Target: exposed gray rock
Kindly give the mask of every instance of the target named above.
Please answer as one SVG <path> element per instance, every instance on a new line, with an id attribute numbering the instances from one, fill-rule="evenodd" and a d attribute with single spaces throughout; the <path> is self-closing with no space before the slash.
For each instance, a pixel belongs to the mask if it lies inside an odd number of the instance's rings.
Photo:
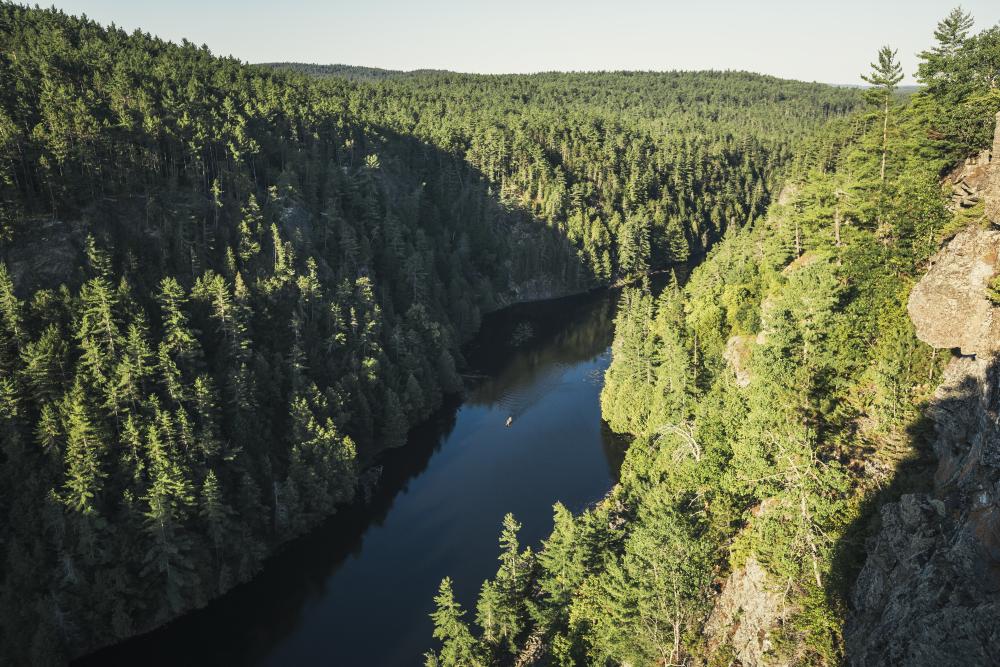
<path id="1" fill-rule="evenodd" d="M 946 186 L 950 186 L 951 192 L 951 201 L 953 206 L 968 208 L 978 203 L 987 189 L 990 175 L 991 152 L 988 148 L 976 156 L 968 159 L 952 171 L 945 180 Z"/>
<path id="2" fill-rule="evenodd" d="M 743 667 L 775 667 L 767 658 L 772 647 L 770 634 L 787 612 L 781 591 L 770 581 L 765 570 L 752 556 L 744 566 L 730 574 L 714 604 L 712 612 L 704 630 L 710 654 L 715 654 L 724 646 L 729 645 Z"/>
<path id="3" fill-rule="evenodd" d="M 988 184 L 986 188 L 985 196 L 986 210 L 987 216 L 994 225 L 1000 225 L 1000 113 L 998 113 L 994 139 Z"/>
<path id="4" fill-rule="evenodd" d="M 907 307 L 919 338 L 938 348 L 959 348 L 963 355 L 950 361 L 927 413 L 935 425 L 934 449 L 939 461 L 933 494 L 904 495 L 899 502 L 886 504 L 880 510 L 881 526 L 867 545 L 868 557 L 854 588 L 844 637 L 849 665 L 905 665 L 922 666 L 1000 664 L 1000 403 L 1000 333 L 995 322 L 996 310 L 986 297 L 985 284 L 995 271 L 1000 243 L 1000 233 L 971 228 L 957 235 L 935 259 L 932 267 L 914 289 Z"/>
<path id="5" fill-rule="evenodd" d="M 788 205 L 794 200 L 796 195 L 798 194 L 799 186 L 793 182 L 789 181 L 783 186 L 778 195 L 777 202 L 780 205 Z"/>
<path id="6" fill-rule="evenodd" d="M 964 355 L 988 354 L 1000 346 L 1000 318 L 994 316 L 996 310 L 986 297 L 987 284 L 996 271 L 1000 252 L 1000 231 L 990 231 L 971 226 L 958 234 L 933 258 L 928 272 L 912 290 L 908 304 L 908 312 L 915 326 L 917 337 L 935 348 L 959 348 Z"/>
<path id="7" fill-rule="evenodd" d="M 756 337 L 743 335 L 734 335 L 728 341 L 723 355 L 735 377 L 736 384 L 741 387 L 745 387 L 749 385 L 752 379 L 747 360 Z"/>
<path id="8" fill-rule="evenodd" d="M 881 511 L 882 528 L 870 544 L 868 558 L 856 583 L 852 601 L 853 609 L 845 631 L 849 664 L 858 666 L 897 665 L 937 667 L 1000 664 L 1000 599 L 997 595 L 996 572 L 986 567 L 979 540 L 969 522 L 947 515 L 943 504 L 922 495 L 903 495 L 900 502 L 885 505 Z"/>

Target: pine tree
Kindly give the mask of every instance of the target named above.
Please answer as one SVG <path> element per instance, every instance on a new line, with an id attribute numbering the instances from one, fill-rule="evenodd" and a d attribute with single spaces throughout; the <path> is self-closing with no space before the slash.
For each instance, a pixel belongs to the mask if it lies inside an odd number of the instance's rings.
<path id="1" fill-rule="evenodd" d="M 581 549 L 578 543 L 579 537 L 574 517 L 562 503 L 554 504 L 553 528 L 552 533 L 545 541 L 542 549 L 538 555 L 538 561 L 542 571 L 541 586 L 546 595 L 546 606 L 555 614 L 567 618 L 571 597 L 585 576 L 585 569 Z"/>
<path id="2" fill-rule="evenodd" d="M 12 280 L 5 264 L 0 261 L 0 364 L 4 371 L 11 372 L 13 368 L 13 361 L 16 357 L 19 344 L 23 339 L 24 333 L 22 321 L 22 305 L 15 293 Z"/>
<path id="3" fill-rule="evenodd" d="M 888 46 L 883 46 L 878 53 L 878 61 L 871 64 L 871 72 L 861 77 L 865 82 L 869 83 L 872 87 L 865 91 L 865 98 L 870 104 L 881 108 L 883 118 L 880 181 L 884 183 L 888 150 L 890 113 L 894 99 L 894 93 L 897 86 L 903 78 L 902 70 L 897 58 L 897 51 Z"/>
<path id="4" fill-rule="evenodd" d="M 90 378 L 96 387 L 104 391 L 108 391 L 114 369 L 118 362 L 122 344 L 119 322 L 117 295 L 106 279 L 98 277 L 90 280 L 82 286 L 80 293 L 81 311 L 77 334 L 82 351 L 81 366 L 87 370 Z"/>
<path id="5" fill-rule="evenodd" d="M 109 395 L 108 408 L 115 412 L 122 406 L 126 405 L 134 410 L 147 394 L 147 382 L 154 372 L 154 364 L 153 355 L 149 345 L 149 334 L 144 315 L 139 312 L 129 325 L 124 342 L 123 354 L 115 370 L 113 383 Z"/>
<path id="6" fill-rule="evenodd" d="M 390 447 L 397 447 L 405 444 L 409 425 L 401 404 L 395 392 L 391 389 L 387 389 L 384 401 L 384 414 L 381 424 L 381 438 L 384 445 Z"/>
<path id="7" fill-rule="evenodd" d="M 191 483 L 170 448 L 168 427 L 162 422 L 160 427 L 152 426 L 147 430 L 146 447 L 149 464 L 150 485 L 143 498 L 146 504 L 145 520 L 148 545 L 143 561 L 143 575 L 159 582 L 166 607 L 161 607 L 157 612 L 160 617 L 165 618 L 182 610 L 187 591 L 194 583 L 190 555 L 190 538 L 183 526 L 186 515 L 195 500 Z M 167 415 L 161 411 L 161 418 Z"/>
<path id="8" fill-rule="evenodd" d="M 103 468 L 103 453 L 102 436 L 93 420 L 90 407 L 87 402 L 83 381 L 78 377 L 64 401 L 64 431 L 66 435 L 66 450 L 65 457 L 66 473 L 64 501 L 70 509 L 84 515 L 94 514 L 98 511 L 97 502 L 106 474 Z"/>
<path id="9" fill-rule="evenodd" d="M 225 540 L 233 512 L 231 508 L 225 503 L 218 479 L 214 470 L 210 469 L 205 478 L 201 491 L 199 513 L 206 526 L 208 536 L 212 544 L 215 554 L 216 563 L 221 564 L 222 553 L 225 546 Z"/>
<path id="10" fill-rule="evenodd" d="M 21 357 L 23 375 L 30 387 L 32 398 L 38 402 L 55 400 L 66 382 L 65 371 L 69 364 L 68 357 L 68 347 L 63 339 L 60 328 L 54 322 L 46 328 L 38 339 L 27 343 L 22 350 Z"/>
<path id="11" fill-rule="evenodd" d="M 929 94 L 934 95 L 944 92 L 954 80 L 957 54 L 965 42 L 974 23 L 973 17 L 960 7 L 955 7 L 938 25 L 933 33 L 938 45 L 920 53 L 921 62 L 918 66 L 917 79 L 926 86 Z"/>
<path id="12" fill-rule="evenodd" d="M 437 609 L 430 615 L 435 625 L 433 636 L 443 644 L 439 654 L 429 656 L 427 664 L 437 664 L 443 667 L 478 667 L 485 664 L 480 658 L 475 640 L 466 624 L 462 619 L 465 613 L 459 604 L 455 601 L 450 578 L 445 577 L 440 584 L 438 593 L 434 600 Z"/>
<path id="13" fill-rule="evenodd" d="M 189 319 L 184 310 L 187 300 L 187 296 L 184 290 L 175 278 L 167 277 L 160 282 L 157 300 L 161 308 L 164 333 L 163 343 L 167 352 L 179 362 L 190 362 L 194 357 L 197 346 L 197 341 L 194 334 L 189 325 Z"/>

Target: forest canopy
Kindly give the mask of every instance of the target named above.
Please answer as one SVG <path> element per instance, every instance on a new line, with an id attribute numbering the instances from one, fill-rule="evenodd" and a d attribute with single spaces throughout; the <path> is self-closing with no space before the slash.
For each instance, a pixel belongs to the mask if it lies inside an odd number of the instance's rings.
<path id="1" fill-rule="evenodd" d="M 972 34 L 972 18 L 957 8 L 937 26 L 935 47 L 923 53 L 917 75 L 923 88 L 910 99 L 898 95 L 902 72 L 895 49 L 882 47 L 864 76 L 866 109 L 833 121 L 798 142 L 779 197 L 770 197 L 768 212 L 739 227 L 730 227 L 684 285 L 675 279 L 658 294 L 645 282 L 625 290 L 617 316 L 612 360 L 601 395 L 602 416 L 615 431 L 633 436 L 618 483 L 603 501 L 575 516 L 559 503 L 553 509 L 554 531 L 538 548 L 519 546 L 517 519 L 509 514 L 500 529 L 500 568 L 481 587 L 474 609 L 462 609 L 445 578 L 435 599 L 435 648 L 425 656 L 428 666 L 507 664 L 610 665 L 842 664 L 845 660 L 844 626 L 850 593 L 864 558 L 864 543 L 877 508 L 934 478 L 927 457 L 928 429 L 923 414 L 946 359 L 917 339 L 906 309 L 908 294 L 941 244 L 967 225 L 988 225 L 982 203 L 968 206 L 946 200 L 940 179 L 956 164 L 989 148 L 1000 106 L 1000 26 Z M 968 639 L 961 649 L 993 651 L 989 638 Z M 727 586 L 737 590 L 719 604 Z"/>
<path id="2" fill-rule="evenodd" d="M 187 41 L 176 44 L 54 11 L 2 2 L 0 6 L 0 517 L 0 659 L 14 663 L 51 664 L 151 628 L 226 591 L 258 571 L 265 556 L 354 498 L 360 473 L 381 448 L 405 444 L 406 432 L 461 386 L 462 345 L 479 327 L 482 314 L 515 301 L 572 292 L 631 279 L 699 255 L 720 238 L 762 218 L 803 137 L 861 103 L 857 92 L 742 73 L 614 73 L 489 77 L 434 72 L 405 76 L 318 77 L 221 58 Z"/>

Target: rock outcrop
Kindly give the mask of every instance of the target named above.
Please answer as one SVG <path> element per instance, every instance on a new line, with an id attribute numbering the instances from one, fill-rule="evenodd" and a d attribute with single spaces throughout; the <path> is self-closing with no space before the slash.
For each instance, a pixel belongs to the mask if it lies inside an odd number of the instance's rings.
<path id="1" fill-rule="evenodd" d="M 961 352 L 949 364 L 927 413 L 935 425 L 934 451 L 939 460 L 933 493 L 908 495 L 881 508 L 881 527 L 868 543 L 868 555 L 853 592 L 845 636 L 849 665 L 1000 665 L 1000 401 L 1000 311 L 987 299 L 986 284 L 998 267 L 1000 233 L 974 227 L 960 233 L 934 258 L 932 266 L 911 293 L 908 310 L 919 338 L 933 346 Z"/>
<path id="2" fill-rule="evenodd" d="M 748 386 L 752 380 L 749 365 L 749 357 L 756 337 L 745 335 L 734 335 L 727 342 L 723 356 L 734 375 L 737 386 L 744 387 Z"/>
<path id="3" fill-rule="evenodd" d="M 997 122 L 992 150 L 992 160 L 988 180 L 984 194 L 986 213 L 989 220 L 995 225 L 1000 226 L 1000 111 L 997 115 Z"/>
<path id="4" fill-rule="evenodd" d="M 932 259 L 930 267 L 923 279 L 912 289 L 908 304 L 908 311 L 915 326 L 918 338 L 935 348 L 958 348 L 963 355 L 988 354 L 1000 345 L 1000 316 L 994 317 L 995 308 L 986 297 L 987 284 L 997 270 L 1000 247 L 1000 231 L 989 231 L 971 227 L 960 233 Z"/>
<path id="5" fill-rule="evenodd" d="M 951 202 L 953 207 L 960 208 L 969 208 L 974 206 L 982 200 L 989 181 L 990 165 L 992 154 L 988 149 L 983 151 L 977 156 L 969 158 L 951 172 L 946 179 L 946 185 L 951 187 Z"/>
<path id="6" fill-rule="evenodd" d="M 1000 231 L 986 230 L 976 225 L 958 234 L 935 256 L 928 271 L 911 293 L 907 308 L 918 337 L 935 348 L 952 349 L 959 353 L 949 364 L 926 414 L 936 427 L 933 447 L 938 460 L 933 493 L 903 495 L 899 502 L 887 504 L 880 509 L 881 527 L 867 545 L 868 555 L 854 588 L 844 637 L 849 665 L 911 665 L 916 667 L 1000 664 L 1000 311 L 987 296 L 987 285 L 1000 270 Z M 993 149 L 964 164 L 951 175 L 957 205 L 965 207 L 983 198 L 988 219 L 1000 226 L 1000 113 Z"/>
<path id="7" fill-rule="evenodd" d="M 868 559 L 856 583 L 852 601 L 853 609 L 845 631 L 848 664 L 867 667 L 878 665 L 905 665 L 911 667 L 990 665 L 1000 664 L 1000 603 L 994 577 L 980 578 L 984 563 L 976 535 L 967 528 L 962 516 L 952 517 L 944 502 L 922 495 L 909 494 L 881 509 L 881 531 L 869 547 Z"/>
<path id="8" fill-rule="evenodd" d="M 976 156 L 967 159 L 953 170 L 945 179 L 945 185 L 951 189 L 951 203 L 954 208 L 970 208 L 985 200 L 988 216 L 993 224 L 1000 225 L 1000 170 L 995 165 L 1000 159 L 1000 113 L 997 113 L 997 128 L 992 149 L 986 149 Z"/>
<path id="9" fill-rule="evenodd" d="M 729 646 L 741 665 L 745 667 L 776 667 L 767 659 L 772 646 L 771 633 L 787 611 L 782 591 L 772 583 L 763 567 L 752 557 L 728 577 L 715 603 L 710 617 L 704 630 L 710 655 L 717 654 L 723 646 Z"/>

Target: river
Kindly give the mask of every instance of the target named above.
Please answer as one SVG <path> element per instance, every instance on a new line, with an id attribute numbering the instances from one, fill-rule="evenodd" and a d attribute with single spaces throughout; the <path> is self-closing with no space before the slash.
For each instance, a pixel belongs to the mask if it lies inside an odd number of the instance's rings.
<path id="1" fill-rule="evenodd" d="M 423 664 L 423 653 L 434 646 L 430 614 L 438 584 L 444 576 L 452 576 L 457 597 L 472 619 L 480 582 L 496 573 L 500 524 L 505 512 L 513 512 L 522 525 L 521 545 L 535 545 L 552 530 L 552 505 L 559 500 L 575 512 L 602 498 L 615 481 L 626 446 L 600 419 L 599 394 L 609 360 L 617 291 L 605 292 L 514 306 L 485 317 L 481 332 L 465 351 L 474 376 L 465 397 L 452 399 L 427 422 L 411 431 L 407 445 L 380 455 L 381 479 L 369 501 L 345 508 L 308 535 L 289 543 L 270 559 L 257 577 L 207 605 L 157 630 L 103 650 L 78 661 L 80 665 L 345 665 L 410 666 Z"/>

